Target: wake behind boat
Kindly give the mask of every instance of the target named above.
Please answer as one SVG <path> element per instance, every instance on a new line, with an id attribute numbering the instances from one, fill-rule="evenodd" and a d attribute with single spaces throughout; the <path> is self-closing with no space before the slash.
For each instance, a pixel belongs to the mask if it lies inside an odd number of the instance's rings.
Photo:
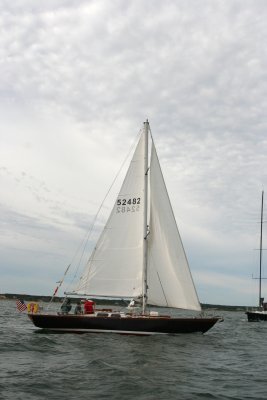
<path id="1" fill-rule="evenodd" d="M 88 298 L 103 298 L 132 300 L 137 299 L 141 303 L 140 312 L 119 312 L 91 309 L 89 313 L 78 314 L 60 313 L 56 314 L 44 313 L 30 313 L 29 317 L 38 328 L 55 331 L 76 332 L 111 332 L 144 335 L 207 332 L 221 317 L 204 317 L 200 316 L 183 318 L 179 318 L 168 315 L 161 315 L 156 311 L 149 311 L 149 306 L 156 306 L 196 311 L 200 312 L 201 308 L 177 226 L 165 184 L 148 121 L 146 121 L 122 186 L 108 220 L 92 253 L 82 276 L 75 290 L 67 294 Z"/>

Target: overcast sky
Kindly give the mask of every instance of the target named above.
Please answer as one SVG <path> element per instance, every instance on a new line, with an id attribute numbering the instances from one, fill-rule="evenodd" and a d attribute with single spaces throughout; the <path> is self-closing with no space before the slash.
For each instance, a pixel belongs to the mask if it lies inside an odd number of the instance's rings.
<path id="1" fill-rule="evenodd" d="M 0 291 L 50 295 L 77 251 L 112 181 L 134 141 L 145 119 L 149 120 L 168 189 L 199 297 L 201 302 L 219 304 L 254 305 L 258 300 L 258 280 L 259 258 L 261 192 L 267 183 L 267 2 L 263 0 L 179 0 L 74 0 L 14 0 L 10 1 L 0 0 L 0 280 Z M 263 263 L 267 277 L 267 258 L 264 253 Z M 267 283 L 262 294 L 267 296 Z"/>

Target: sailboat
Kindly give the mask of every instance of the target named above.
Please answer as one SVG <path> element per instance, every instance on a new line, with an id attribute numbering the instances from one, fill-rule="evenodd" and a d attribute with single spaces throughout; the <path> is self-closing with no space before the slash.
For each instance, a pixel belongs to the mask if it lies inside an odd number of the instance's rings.
<path id="1" fill-rule="evenodd" d="M 262 321 L 267 321 L 267 303 L 264 303 L 264 299 L 262 296 L 262 253 L 263 247 L 262 249 L 263 235 L 263 215 L 264 195 L 264 191 L 262 191 L 261 202 L 261 213 L 260 234 L 260 248 L 259 269 L 259 302 L 258 309 L 253 311 L 248 311 L 246 312 L 247 316 L 249 322 Z"/>
<path id="2" fill-rule="evenodd" d="M 177 316 L 160 312 L 161 308 L 150 308 L 155 306 L 173 309 L 192 310 L 200 313 L 201 308 L 177 226 L 165 184 L 148 121 L 143 124 L 140 137 L 122 185 L 110 215 L 90 257 L 85 269 L 76 287 L 70 294 L 81 298 L 102 299 L 123 299 L 130 302 L 135 298 L 140 304 L 140 311 L 127 309 L 123 312 L 109 309 L 103 310 L 93 307 L 90 313 L 77 315 L 69 313 L 30 313 L 29 317 L 35 326 L 44 330 L 71 332 L 98 332 L 141 335 L 170 334 L 200 332 L 204 333 L 214 326 L 221 318 L 217 316 L 205 316 L 201 313 L 197 316 Z"/>

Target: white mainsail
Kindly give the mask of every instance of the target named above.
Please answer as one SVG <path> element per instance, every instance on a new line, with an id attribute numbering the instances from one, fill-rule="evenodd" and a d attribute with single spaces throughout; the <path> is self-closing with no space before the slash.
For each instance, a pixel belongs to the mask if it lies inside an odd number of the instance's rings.
<path id="1" fill-rule="evenodd" d="M 145 182 L 144 174 L 146 153 L 146 136 L 148 132 L 147 126 L 142 133 L 118 197 L 105 227 L 90 258 L 83 275 L 75 291 L 76 294 L 100 297 L 130 298 L 143 296 L 144 285 L 143 280 L 147 277 L 147 304 L 195 310 L 201 309 L 174 216 L 153 142 L 151 148 L 151 160 L 149 172 L 149 202 L 147 206 L 150 211 L 150 217 L 148 222 L 149 230 L 148 237 L 144 240 L 144 220 L 146 215 L 144 202 Z M 146 274 L 144 274 L 143 255 L 144 244 L 147 240 L 147 260 L 145 264 Z"/>
<path id="2" fill-rule="evenodd" d="M 119 297 L 128 298 L 141 296 L 143 287 L 142 279 L 143 247 L 143 230 L 144 208 L 143 200 L 144 190 L 144 143 L 145 137 L 143 133 L 140 138 L 128 170 L 117 199 L 110 216 L 91 256 L 87 266 L 75 292 L 82 295 L 96 296 Z"/>

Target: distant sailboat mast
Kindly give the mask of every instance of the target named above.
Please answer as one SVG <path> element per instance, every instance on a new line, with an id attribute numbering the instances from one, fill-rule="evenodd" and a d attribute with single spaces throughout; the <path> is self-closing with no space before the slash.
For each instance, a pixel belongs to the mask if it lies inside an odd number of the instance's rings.
<path id="1" fill-rule="evenodd" d="M 259 279 L 259 304 L 257 309 L 255 310 L 250 310 L 246 311 L 247 317 L 249 322 L 267 321 L 267 311 L 266 302 L 264 302 L 264 297 L 262 297 L 262 279 L 267 279 L 267 278 L 262 277 L 262 254 L 263 246 L 262 248 L 263 236 L 263 224 L 265 221 L 263 220 L 264 206 L 264 192 L 262 189 L 261 207 L 261 211 L 260 232 L 260 246 L 259 251 L 260 249 L 259 268 L 259 278 L 253 278 L 255 279 Z"/>
<path id="2" fill-rule="evenodd" d="M 262 191 L 262 195 L 261 210 L 261 224 L 260 241 L 260 266 L 259 283 L 259 307 L 262 307 L 261 287 L 262 283 L 261 284 L 262 278 L 262 240 L 263 222 L 263 207 L 264 195 L 264 191 Z"/>
<path id="3" fill-rule="evenodd" d="M 143 248 L 143 279 L 142 308 L 143 314 L 145 313 L 147 301 L 147 258 L 148 250 L 147 252 L 148 246 L 147 240 L 148 230 L 148 222 L 147 218 L 148 212 L 148 173 L 149 169 L 148 164 L 148 139 L 149 123 L 147 119 L 144 123 L 144 131 L 145 139 L 144 144 L 145 148 L 144 157 L 145 158 L 144 163 L 144 226 L 143 235 L 144 239 Z"/>

